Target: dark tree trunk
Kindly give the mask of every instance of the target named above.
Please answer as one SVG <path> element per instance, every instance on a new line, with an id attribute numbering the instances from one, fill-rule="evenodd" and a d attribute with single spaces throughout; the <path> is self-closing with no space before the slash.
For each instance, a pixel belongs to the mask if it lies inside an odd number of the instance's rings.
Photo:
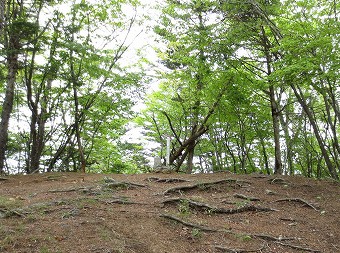
<path id="1" fill-rule="evenodd" d="M 0 173 L 4 173 L 5 158 L 5 154 L 7 149 L 8 137 L 8 130 L 10 117 L 13 107 L 14 95 L 16 75 L 18 68 L 18 56 L 18 54 L 10 55 L 8 59 L 8 65 L 9 71 L 7 81 L 7 85 L 6 90 L 5 97 L 2 109 L 0 127 Z"/>
<path id="2" fill-rule="evenodd" d="M 7 67 L 8 71 L 6 91 L 1 114 L 0 131 L 0 173 L 4 173 L 5 160 L 6 158 L 5 156 L 7 148 L 8 138 L 8 130 L 10 117 L 13 107 L 15 84 L 17 75 L 18 67 L 18 57 L 19 53 L 20 45 L 19 37 L 15 34 L 10 34 L 8 43 L 5 39 L 5 48 L 7 51 Z M 14 19 L 17 15 L 17 12 L 15 10 L 13 16 Z"/>
<path id="3" fill-rule="evenodd" d="M 191 143 L 190 143 L 187 148 L 188 152 L 187 161 L 187 168 L 186 172 L 187 174 L 191 174 L 193 172 L 194 166 L 193 160 L 194 156 L 195 146 L 196 146 L 196 142 L 195 141 Z"/>
<path id="4" fill-rule="evenodd" d="M 273 86 L 270 86 L 269 90 L 270 98 L 271 110 L 272 114 L 273 130 L 274 137 L 275 153 L 275 164 L 274 173 L 279 175 L 283 174 L 282 165 L 281 151 L 280 142 L 280 131 L 279 116 L 279 112 L 276 101 L 275 97 L 274 88 Z"/>

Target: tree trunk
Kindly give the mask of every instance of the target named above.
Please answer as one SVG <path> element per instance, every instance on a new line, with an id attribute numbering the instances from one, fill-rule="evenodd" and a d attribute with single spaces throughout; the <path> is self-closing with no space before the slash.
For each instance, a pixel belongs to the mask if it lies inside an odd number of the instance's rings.
<path id="1" fill-rule="evenodd" d="M 79 105 L 77 89 L 75 83 L 73 85 L 74 96 L 75 110 L 75 125 L 76 137 L 79 155 L 80 163 L 80 171 L 84 173 L 85 173 L 86 165 L 86 161 L 84 153 L 84 151 L 81 140 L 80 127 L 80 122 L 81 122 L 79 110 Z"/>
<path id="2" fill-rule="evenodd" d="M 5 17 L 6 7 L 6 3 L 5 5 L 6 1 L 5 0 L 1 0 L 0 3 L 0 37 L 1 39 L 3 32 L 4 34 L 5 22 Z"/>
<path id="3" fill-rule="evenodd" d="M 196 142 L 195 141 L 191 143 L 190 143 L 187 148 L 188 152 L 187 161 L 187 168 L 186 172 L 187 174 L 191 174 L 193 172 L 194 166 L 193 160 L 194 156 L 195 146 L 196 146 Z"/>
<path id="4" fill-rule="evenodd" d="M 274 140 L 275 150 L 275 163 L 274 174 L 279 174 L 279 175 L 283 174 L 282 165 L 281 151 L 280 142 L 280 129 L 279 118 L 279 114 L 275 97 L 274 87 L 270 86 L 269 88 L 272 117 L 273 127 Z"/>
<path id="5" fill-rule="evenodd" d="M 283 172 L 282 167 L 282 163 L 280 143 L 280 133 L 279 112 L 277 102 L 275 96 L 275 90 L 273 84 L 269 83 L 269 92 L 265 92 L 269 95 L 271 109 L 273 128 L 274 141 L 275 151 L 275 162 L 274 173 L 277 174 L 282 174 Z M 272 72 L 272 55 L 270 50 L 272 46 L 266 34 L 264 27 L 261 27 L 261 36 L 263 51 L 265 55 L 266 59 L 267 72 L 267 76 L 270 76 Z M 267 81 L 270 82 L 272 81 Z"/>
<path id="6" fill-rule="evenodd" d="M 337 179 L 338 181 L 339 177 L 337 174 L 333 164 L 325 147 L 325 144 L 321 136 L 318 126 L 311 110 L 307 104 L 300 89 L 293 84 L 290 84 L 291 88 L 293 89 L 294 93 L 298 100 L 298 101 L 302 107 L 306 114 L 313 129 L 316 138 L 318 143 L 323 157 L 325 161 L 327 167 L 332 178 Z"/>
<path id="7" fill-rule="evenodd" d="M 42 89 L 46 91 L 43 97 L 43 101 L 41 104 L 41 110 L 39 114 L 38 109 L 38 101 L 36 101 L 32 109 L 31 122 L 31 131 L 30 136 L 31 143 L 30 156 L 29 154 L 30 160 L 28 173 L 34 173 L 40 170 L 40 162 L 41 158 L 45 145 L 45 127 L 47 119 L 47 108 L 46 108 L 48 101 L 48 96 L 46 93 L 50 90 L 52 82 L 51 80 L 47 80 L 47 85 Z M 36 95 L 40 97 L 40 94 Z"/>
<path id="8" fill-rule="evenodd" d="M 7 149 L 8 137 L 8 130 L 10 117 L 13 107 L 15 84 L 17 75 L 18 67 L 18 56 L 20 47 L 19 38 L 16 34 L 10 34 L 8 44 L 5 37 L 5 48 L 7 51 L 7 67 L 8 71 L 6 91 L 1 114 L 0 131 L 0 173 L 4 173 L 5 158 L 6 160 L 5 154 Z M 16 16 L 16 12 L 12 15 Z"/>

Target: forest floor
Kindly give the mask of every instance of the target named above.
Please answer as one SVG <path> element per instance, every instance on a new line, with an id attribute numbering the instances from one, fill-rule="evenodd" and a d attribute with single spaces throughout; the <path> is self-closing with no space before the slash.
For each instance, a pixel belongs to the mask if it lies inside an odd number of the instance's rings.
<path id="1" fill-rule="evenodd" d="M 5 177 L 0 177 L 0 252 L 77 253 L 152 253 L 221 252 L 273 252 L 277 253 L 314 252 L 334 253 L 340 251 L 340 183 L 330 180 L 317 180 L 296 176 L 266 176 L 258 174 L 244 175 L 236 175 L 229 173 L 201 174 L 190 175 L 176 174 L 105 175 L 97 174 L 63 173 L 21 175 Z"/>

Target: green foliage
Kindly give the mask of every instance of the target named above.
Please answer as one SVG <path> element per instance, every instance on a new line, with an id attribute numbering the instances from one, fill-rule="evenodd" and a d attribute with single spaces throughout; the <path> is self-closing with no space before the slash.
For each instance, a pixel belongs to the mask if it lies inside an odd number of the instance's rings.
<path id="1" fill-rule="evenodd" d="M 28 173 L 37 169 L 48 171 L 78 171 L 84 162 L 88 172 L 138 173 L 150 170 L 142 145 L 127 143 L 120 139 L 127 131 L 132 120 L 144 127 L 146 137 L 161 145 L 161 150 L 146 151 L 164 157 L 167 136 L 172 136 L 171 149 L 177 169 L 190 172 L 189 166 L 200 172 L 230 170 L 236 173 L 248 173 L 256 171 L 271 173 L 276 155 L 274 145 L 274 115 L 278 120 L 278 130 L 284 173 L 291 174 L 299 173 L 313 177 L 331 176 L 337 178 L 340 171 L 340 146 L 338 142 L 340 116 L 339 107 L 339 25 L 338 14 L 339 4 L 334 1 L 309 1 L 305 0 L 269 1 L 262 0 L 238 2 L 208 0 L 188 1 L 165 1 L 159 4 L 160 17 L 153 29 L 159 47 L 155 50 L 162 68 L 155 70 L 159 87 L 144 99 L 146 107 L 137 117 L 131 109 L 139 99 L 147 80 L 144 65 L 151 64 L 144 58 L 129 62 L 140 55 L 129 52 L 135 24 L 144 25 L 142 18 L 132 11 L 140 6 L 139 1 L 118 0 L 97 2 L 77 1 L 35 1 L 27 3 L 20 8 L 20 3 L 13 1 L 8 6 L 9 18 L 1 36 L 0 101 L 3 101 L 9 69 L 6 60 L 9 54 L 17 54 L 19 60 L 16 80 L 14 109 L 11 120 L 17 124 L 10 131 L 6 154 L 9 166 Z M 201 128 L 207 130 L 195 139 L 175 157 L 176 152 Z M 277 111 L 272 113 L 272 102 L 276 103 Z M 9 50 L 9 42 L 14 43 L 15 50 Z M 268 96 L 271 88 L 274 92 L 273 97 Z"/>
<path id="2" fill-rule="evenodd" d="M 337 142 L 339 114 L 338 106 L 339 90 L 338 76 L 339 54 L 336 53 L 338 37 L 337 4 L 328 2 L 306 1 L 298 1 L 255 1 L 240 3 L 213 1 L 198 1 L 192 2 L 168 1 L 163 5 L 161 18 L 154 30 L 166 47 L 157 51 L 162 64 L 167 68 L 160 77 L 162 81 L 158 90 L 150 95 L 146 102 L 147 108 L 139 119 L 139 123 L 145 125 L 149 136 L 163 145 L 167 135 L 173 135 L 172 151 L 189 137 L 194 128 L 205 116 L 221 90 L 224 90 L 222 98 L 213 114 L 205 124 L 209 127 L 209 131 L 201 137 L 195 147 L 195 155 L 200 161 L 199 170 L 203 172 L 228 169 L 238 173 L 247 173 L 257 171 L 271 173 L 275 154 L 273 146 L 273 122 L 268 90 L 272 87 L 278 114 L 279 137 L 284 173 L 293 174 L 298 172 L 310 176 L 324 176 L 328 171 L 336 178 L 332 165 L 339 173 L 340 166 L 336 159 L 339 155 L 339 146 Z M 296 85 L 303 98 L 299 100 L 291 85 Z M 332 162 L 326 164 L 322 161 L 327 155 Z M 307 114 L 306 107 L 312 108 L 312 114 Z M 318 139 L 315 131 L 320 132 Z"/>
<path id="3" fill-rule="evenodd" d="M 197 228 L 193 228 L 191 232 L 192 237 L 196 239 L 198 239 L 202 237 L 202 232 L 201 230 Z"/>
<path id="4" fill-rule="evenodd" d="M 181 200 L 178 206 L 178 210 L 181 215 L 186 216 L 190 215 L 191 214 L 189 201 L 185 199 L 183 200 Z"/>
<path id="5" fill-rule="evenodd" d="M 17 164 L 20 170 L 29 173 L 36 169 L 71 171 L 79 169 L 82 156 L 79 150 L 79 145 L 90 171 L 132 172 L 138 171 L 138 157 L 129 157 L 124 148 L 120 148 L 119 138 L 126 132 L 125 126 L 133 116 L 131 108 L 137 100 L 142 89 L 143 75 L 142 64 L 131 62 L 129 65 L 121 62 L 129 47 L 131 30 L 140 17 L 123 12 L 123 8 L 136 8 L 139 1 L 106 1 L 98 3 L 63 1 L 39 1 L 24 6 L 26 15 L 11 22 L 7 31 L 20 37 L 22 43 L 27 43 L 22 48 L 22 66 L 17 79 L 17 107 L 15 114 L 17 122 L 22 122 L 11 136 L 11 141 L 8 147 L 8 158 L 26 162 Z M 33 168 L 33 161 L 38 162 L 38 167 Z"/>

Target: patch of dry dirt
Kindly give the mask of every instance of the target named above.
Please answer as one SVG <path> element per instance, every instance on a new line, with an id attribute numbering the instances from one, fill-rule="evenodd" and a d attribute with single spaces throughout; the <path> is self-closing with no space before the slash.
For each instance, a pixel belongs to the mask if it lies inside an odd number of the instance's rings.
<path id="1" fill-rule="evenodd" d="M 273 252 L 277 253 L 314 252 L 340 252 L 340 185 L 337 181 L 315 180 L 299 177 L 248 175 L 237 175 L 226 173 L 187 175 L 177 174 L 109 175 L 68 173 L 54 173 L 0 178 L 0 252 L 20 252 L 55 253 L 59 252 L 90 253 L 152 253 L 221 252 Z"/>

